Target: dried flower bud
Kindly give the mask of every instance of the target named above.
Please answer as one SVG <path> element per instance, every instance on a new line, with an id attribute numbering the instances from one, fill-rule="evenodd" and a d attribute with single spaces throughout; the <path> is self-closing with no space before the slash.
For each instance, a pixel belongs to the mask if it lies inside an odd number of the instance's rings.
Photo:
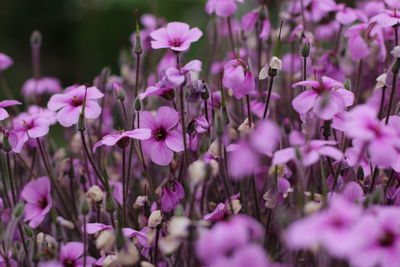
<path id="1" fill-rule="evenodd" d="M 270 61 L 269 66 L 269 68 L 279 71 L 283 70 L 282 69 L 282 61 L 277 57 L 273 56 Z"/>
<path id="2" fill-rule="evenodd" d="M 69 229 L 74 229 L 74 225 L 71 221 L 67 220 L 64 218 L 60 216 L 57 217 L 57 222 L 62 226 Z"/>
<path id="3" fill-rule="evenodd" d="M 251 124 L 253 125 L 249 125 L 249 121 L 247 117 L 242 124 L 238 127 L 238 131 L 244 136 L 246 136 L 250 135 L 253 131 L 254 127 L 254 123 Z"/>
<path id="4" fill-rule="evenodd" d="M 137 209 L 144 206 L 144 205 L 147 200 L 147 196 L 138 196 L 133 205 L 133 208 L 136 209 Z"/>
<path id="5" fill-rule="evenodd" d="M 153 267 L 155 266 L 151 263 L 146 261 L 141 261 L 140 263 L 140 267 Z"/>
<path id="6" fill-rule="evenodd" d="M 95 202 L 99 202 L 103 200 L 104 194 L 102 190 L 101 190 L 99 186 L 95 185 L 91 186 L 93 187 L 90 187 L 86 194 L 86 197 L 91 200 Z"/>
<path id="7" fill-rule="evenodd" d="M 266 65 L 263 67 L 262 67 L 259 73 L 259 77 L 258 75 L 259 80 L 263 80 L 267 78 L 268 76 L 268 66 Z"/>
<path id="8" fill-rule="evenodd" d="M 314 201 L 310 201 L 306 203 L 304 207 L 304 212 L 306 215 L 310 215 L 315 213 L 319 211 L 322 207 L 322 203 Z"/>
<path id="9" fill-rule="evenodd" d="M 388 74 L 384 73 L 380 75 L 379 75 L 376 80 L 377 84 L 376 82 L 376 86 L 375 89 L 382 88 L 387 85 L 386 84 L 387 75 Z"/>
<path id="10" fill-rule="evenodd" d="M 197 185 L 203 182 L 207 175 L 207 164 L 202 160 L 197 160 L 195 161 L 189 165 L 188 170 L 189 177 L 191 178 L 191 182 L 193 185 Z"/>
<path id="11" fill-rule="evenodd" d="M 107 256 L 104 260 L 102 264 L 102 266 L 107 267 L 114 267 L 118 265 L 118 256 L 116 255 L 111 254 Z"/>
<path id="12" fill-rule="evenodd" d="M 37 235 L 36 240 L 36 241 L 39 247 L 43 246 L 48 247 L 57 247 L 57 243 L 58 244 L 54 237 L 53 237 L 50 235 L 46 234 L 42 232 L 41 232 Z"/>
<path id="13" fill-rule="evenodd" d="M 219 144 L 218 140 L 214 140 L 211 144 L 208 150 L 208 152 L 214 156 L 214 157 L 218 158 L 219 156 Z"/>
<path id="14" fill-rule="evenodd" d="M 180 238 L 170 235 L 160 239 L 159 243 L 159 247 L 162 252 L 166 255 L 170 255 L 176 251 L 179 247 L 181 245 L 182 241 Z"/>
<path id="15" fill-rule="evenodd" d="M 139 261 L 140 257 L 139 253 L 135 245 L 131 242 L 127 242 L 123 248 L 118 252 L 117 257 L 119 264 L 124 265 L 122 266 L 129 265 L 133 265 L 137 263 Z"/>
<path id="16" fill-rule="evenodd" d="M 396 46 L 396 48 L 395 46 L 391 52 L 392 56 L 395 58 L 400 58 L 400 46 Z"/>
<path id="17" fill-rule="evenodd" d="M 108 251 L 112 249 L 114 245 L 116 240 L 116 236 L 114 232 L 111 230 L 104 230 L 106 231 L 102 231 L 97 238 L 95 244 L 97 249 L 100 250 Z"/>
<path id="18" fill-rule="evenodd" d="M 152 212 L 148 220 L 148 226 L 154 228 L 161 224 L 162 220 L 162 215 L 160 210 L 157 210 Z"/>
<path id="19" fill-rule="evenodd" d="M 191 224 L 191 222 L 189 218 L 181 216 L 175 216 L 173 217 L 172 217 L 169 224 L 168 229 L 169 234 L 173 236 L 185 238 L 189 235 L 189 227 Z"/>

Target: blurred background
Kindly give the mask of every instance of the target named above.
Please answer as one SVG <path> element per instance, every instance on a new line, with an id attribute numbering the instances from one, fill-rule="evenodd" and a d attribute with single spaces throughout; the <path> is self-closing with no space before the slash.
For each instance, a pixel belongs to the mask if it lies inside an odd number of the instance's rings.
<path id="1" fill-rule="evenodd" d="M 38 30 L 42 33 L 43 41 L 41 52 L 42 70 L 43 76 L 53 76 L 59 78 L 62 82 L 63 87 L 76 83 L 92 82 L 94 77 L 106 66 L 110 66 L 114 73 L 118 71 L 118 57 L 121 49 L 131 49 L 129 38 L 135 27 L 135 23 L 133 10 L 137 8 L 141 14 L 150 13 L 163 17 L 168 21 L 185 21 L 193 27 L 197 26 L 204 31 L 209 17 L 204 11 L 205 0 L 0 0 L 0 51 L 11 57 L 14 61 L 14 65 L 5 72 L 8 84 L 14 94 L 19 96 L 20 89 L 24 81 L 32 76 L 30 42 L 30 36 L 33 30 Z"/>

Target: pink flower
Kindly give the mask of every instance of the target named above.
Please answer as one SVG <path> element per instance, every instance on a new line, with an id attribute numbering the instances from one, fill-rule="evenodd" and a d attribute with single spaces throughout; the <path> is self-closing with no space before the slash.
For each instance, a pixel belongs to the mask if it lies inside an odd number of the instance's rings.
<path id="1" fill-rule="evenodd" d="M 4 101 L 0 101 L 0 121 L 5 119 L 9 117 L 9 115 L 7 111 L 3 108 L 6 107 L 16 105 L 22 104 L 21 102 L 14 100 L 2 100 Z"/>
<path id="2" fill-rule="evenodd" d="M 215 12 L 216 15 L 222 17 L 228 17 L 232 15 L 236 12 L 237 8 L 236 2 L 244 3 L 244 0 L 208 0 L 205 7 L 206 12 L 210 15 Z"/>
<path id="3" fill-rule="evenodd" d="M 15 136 L 17 140 L 10 140 L 13 146 L 13 151 L 17 153 L 21 151 L 24 144 L 30 138 L 37 138 L 45 136 L 49 131 L 49 126 L 51 122 L 47 117 L 39 113 L 30 115 L 30 114 L 23 113 L 13 120 L 13 130 L 11 131 Z"/>
<path id="4" fill-rule="evenodd" d="M 190 72 L 200 72 L 202 67 L 202 62 L 199 60 L 193 60 L 189 62 L 182 68 L 171 67 L 166 70 L 165 74 L 166 80 L 168 85 L 172 87 L 177 88 L 179 87 L 187 81 L 191 82 Z"/>
<path id="5" fill-rule="evenodd" d="M 398 151 L 400 148 L 400 138 L 396 135 L 396 131 L 393 127 L 396 119 L 392 120 L 393 125 L 387 126 L 376 118 L 377 112 L 369 106 L 365 105 L 359 105 L 350 111 L 345 126 L 345 134 L 351 138 L 360 142 L 366 146 L 369 157 L 373 164 L 385 167 L 389 167 L 398 161 Z"/>
<path id="6" fill-rule="evenodd" d="M 256 25 L 257 20 L 259 19 L 260 13 L 258 10 L 254 10 L 244 15 L 241 20 L 242 26 L 244 31 L 250 31 L 254 29 Z M 265 18 L 263 22 L 262 21 L 262 26 L 261 31 L 259 37 L 263 40 L 267 39 L 269 36 L 271 30 L 271 26 L 270 22 L 268 18 Z"/>
<path id="7" fill-rule="evenodd" d="M 55 78 L 51 77 L 43 77 L 39 79 L 35 79 L 33 78 L 29 79 L 23 84 L 22 89 L 22 94 L 25 96 L 35 96 L 40 95 L 45 93 L 52 94 L 61 91 L 61 85 L 59 80 Z"/>
<path id="8" fill-rule="evenodd" d="M 228 221 L 222 221 L 215 224 L 208 232 L 203 234 L 198 240 L 196 244 L 196 249 L 198 257 L 207 265 L 211 265 L 215 263 L 220 259 L 235 251 L 249 244 L 253 240 L 262 236 L 263 230 L 259 222 L 252 218 L 244 215 L 236 215 Z"/>
<path id="9" fill-rule="evenodd" d="M 234 59 L 225 64 L 224 69 L 223 81 L 223 85 L 228 88 L 231 88 L 235 97 L 239 99 L 244 97 L 245 95 L 249 95 L 255 88 L 255 80 L 252 73 L 249 69 L 249 67 L 243 60 L 239 59 Z"/>
<path id="10" fill-rule="evenodd" d="M 84 260 L 82 257 L 84 251 L 84 247 L 83 243 L 79 242 L 69 242 L 61 246 L 59 258 L 59 260 L 63 266 L 74 267 L 85 267 L 84 264 Z M 92 264 L 96 261 L 93 257 L 87 256 L 86 259 L 86 266 L 92 266 Z"/>
<path id="11" fill-rule="evenodd" d="M 185 51 L 189 49 L 191 43 L 199 40 L 203 33 L 197 28 L 190 29 L 188 24 L 180 22 L 172 22 L 167 24 L 166 28 L 161 28 L 154 31 L 150 34 L 153 40 L 151 43 L 153 49 L 165 48 L 169 48 L 174 51 L 180 52 Z"/>
<path id="12" fill-rule="evenodd" d="M 93 150 L 95 152 L 97 148 L 103 145 L 110 146 L 114 146 L 116 143 L 120 148 L 125 148 L 129 143 L 130 139 L 134 139 L 143 140 L 149 139 L 151 136 L 151 131 L 148 129 L 134 129 L 136 130 L 128 131 L 120 131 L 116 133 L 106 135 L 98 142 L 94 145 Z"/>
<path id="13" fill-rule="evenodd" d="M 298 148 L 301 157 L 301 161 L 304 166 L 309 166 L 317 162 L 321 156 L 327 156 L 336 160 L 341 160 L 343 157 L 343 153 L 339 150 L 332 146 L 337 143 L 334 141 L 316 140 L 312 140 L 305 144 L 304 144 Z M 296 148 L 290 147 L 275 152 L 273 159 L 273 165 L 283 164 L 295 159 L 296 159 Z"/>
<path id="14" fill-rule="evenodd" d="M 371 211 L 371 213 L 364 215 L 356 226 L 351 238 L 359 241 L 349 254 L 349 259 L 352 266 L 359 267 L 370 267 L 374 266 L 389 267 L 393 266 L 393 263 L 400 261 L 400 255 L 398 252 L 400 249 L 400 215 L 398 207 L 378 207 Z"/>
<path id="15" fill-rule="evenodd" d="M 179 182 L 175 180 L 170 180 L 167 184 L 163 186 L 162 190 L 162 194 L 160 202 L 161 204 L 161 210 L 165 212 L 173 211 L 179 203 L 185 196 L 185 193 L 183 187 Z"/>
<path id="16" fill-rule="evenodd" d="M 361 215 L 361 208 L 339 196 L 335 196 L 329 203 L 329 208 L 323 211 L 305 218 L 295 221 L 287 230 L 285 236 L 286 243 L 289 248 L 294 250 L 309 249 L 322 245 L 331 255 L 342 258 L 350 253 L 352 249 L 356 246 L 358 239 L 350 233 Z"/>
<path id="17" fill-rule="evenodd" d="M 233 267 L 245 267 L 249 266 L 254 267 L 270 267 L 275 266 L 270 263 L 267 257 L 266 253 L 264 249 L 258 245 L 254 244 L 250 244 L 240 248 L 238 248 L 233 255 L 229 256 L 225 256 L 221 257 L 211 264 L 209 267 L 224 267 L 228 266 Z"/>
<path id="18" fill-rule="evenodd" d="M 29 227 L 35 228 L 41 223 L 46 215 L 50 210 L 52 206 L 52 201 L 50 192 L 51 188 L 49 178 L 44 176 L 37 179 L 31 181 L 27 184 L 25 186 L 21 193 L 21 198 L 27 202 L 24 208 L 24 220 L 29 222 Z"/>
<path id="19" fill-rule="evenodd" d="M 165 166 L 169 164 L 173 157 L 173 151 L 178 152 L 183 151 L 183 138 L 181 133 L 173 129 L 177 124 L 179 120 L 179 114 L 173 109 L 166 106 L 161 106 L 154 117 L 150 112 L 144 111 L 140 113 L 141 122 L 140 127 L 151 129 L 151 135 L 150 139 L 142 141 L 144 151 L 149 155 L 154 163 Z"/>
<path id="20" fill-rule="evenodd" d="M 0 71 L 2 71 L 8 68 L 12 65 L 13 65 L 13 61 L 10 57 L 3 53 L 0 53 Z"/>
<path id="21" fill-rule="evenodd" d="M 306 86 L 310 86 L 312 90 L 307 90 L 299 94 L 292 102 L 292 106 L 298 113 L 303 114 L 307 113 L 311 108 L 318 117 L 324 120 L 331 120 L 335 114 L 344 111 L 345 107 L 353 105 L 354 95 L 351 91 L 345 89 L 342 83 L 331 78 L 323 76 L 321 81 L 313 81 L 315 80 L 297 82 L 291 87 Z"/>
<path id="22" fill-rule="evenodd" d="M 138 98 L 142 100 L 145 98 L 149 96 L 157 95 L 162 97 L 168 100 L 172 100 L 175 96 L 175 94 L 174 89 L 170 86 L 167 85 L 166 78 L 163 78 L 162 80 L 158 82 L 154 85 L 147 88 L 145 92 L 139 94 Z"/>
<path id="23" fill-rule="evenodd" d="M 57 111 L 57 119 L 62 126 L 66 127 L 70 127 L 78 122 L 85 96 L 86 86 L 73 85 L 75 86 L 68 87 L 64 92 L 64 94 L 56 94 L 51 97 L 48 103 L 49 110 L 53 111 Z M 102 98 L 104 95 L 95 87 L 88 87 L 87 90 L 85 110 L 85 118 L 89 118 L 94 119 L 98 117 L 101 113 L 101 108 L 96 100 Z"/>
<path id="24" fill-rule="evenodd" d="M 87 234 L 92 235 L 104 230 L 112 229 L 112 227 L 111 225 L 107 225 L 100 223 L 87 223 L 86 226 L 86 230 Z M 82 230 L 83 232 L 83 227 Z"/>
<path id="25" fill-rule="evenodd" d="M 385 3 L 389 6 L 394 9 L 400 9 L 400 3 L 396 0 L 385 0 Z"/>
<path id="26" fill-rule="evenodd" d="M 382 12 L 372 18 L 371 19 L 372 22 L 376 21 L 380 27 L 393 27 L 400 24 L 400 14 L 395 11 L 389 10 L 383 10 Z"/>

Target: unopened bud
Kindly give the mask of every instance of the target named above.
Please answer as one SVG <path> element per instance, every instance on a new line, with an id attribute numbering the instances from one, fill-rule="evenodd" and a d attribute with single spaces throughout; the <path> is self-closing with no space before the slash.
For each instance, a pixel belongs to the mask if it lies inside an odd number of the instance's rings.
<path id="1" fill-rule="evenodd" d="M 114 81 L 112 85 L 114 92 L 114 94 L 117 100 L 118 101 L 123 102 L 125 100 L 126 96 L 125 90 L 117 83 L 115 82 Z"/>
<path id="2" fill-rule="evenodd" d="M 31 42 L 31 46 L 34 47 L 40 47 L 42 43 L 42 36 L 40 32 L 36 30 L 32 32 L 30 42 Z"/>
<path id="3" fill-rule="evenodd" d="M 207 172 L 207 164 L 202 160 L 197 160 L 195 161 L 189 165 L 188 170 L 189 177 L 191 178 L 191 183 L 194 185 L 200 184 L 206 178 Z"/>
<path id="4" fill-rule="evenodd" d="M 9 134 L 7 133 L 5 134 L 4 134 L 3 138 L 2 147 L 3 151 L 7 153 L 11 151 L 12 150 L 12 146 L 9 140 Z"/>
<path id="5" fill-rule="evenodd" d="M 152 212 L 148 220 L 148 226 L 154 228 L 161 224 L 162 220 L 162 215 L 160 210 L 157 210 Z"/>
<path id="6" fill-rule="evenodd" d="M 206 84 L 205 82 L 204 85 L 205 90 L 201 93 L 201 97 L 203 100 L 207 100 L 210 96 L 209 90 L 207 85 Z"/>
<path id="7" fill-rule="evenodd" d="M 282 69 L 282 61 L 277 57 L 273 56 L 270 61 L 269 66 L 269 68 L 279 71 L 283 70 Z"/>
<path id="8" fill-rule="evenodd" d="M 375 89 L 382 88 L 387 85 L 386 84 L 387 75 L 388 74 L 384 73 L 380 75 L 379 75 L 376 80 L 377 84 L 376 82 L 376 86 Z"/>
<path id="9" fill-rule="evenodd" d="M 14 216 L 18 218 L 22 216 L 23 215 L 24 205 L 23 203 L 18 203 L 14 210 L 13 215 L 14 213 Z"/>
<path id="10" fill-rule="evenodd" d="M 396 48 L 395 46 L 391 52 L 392 56 L 395 58 L 400 58 L 400 46 L 396 46 Z"/>
<path id="11" fill-rule="evenodd" d="M 110 213 L 115 211 L 116 209 L 116 204 L 114 199 L 111 193 L 112 192 L 110 192 L 106 194 L 106 211 Z"/>
<path id="12" fill-rule="evenodd" d="M 305 58 L 309 57 L 310 53 L 310 42 L 308 38 L 304 38 L 301 45 L 300 49 L 300 53 L 303 58 Z"/>
<path id="13" fill-rule="evenodd" d="M 346 79 L 344 83 L 344 88 L 350 91 L 352 90 L 351 81 L 348 79 Z"/>
<path id="14" fill-rule="evenodd" d="M 135 103 L 135 109 L 136 111 L 140 111 L 142 108 L 142 104 L 140 99 L 138 98 L 136 98 Z"/>
<path id="15" fill-rule="evenodd" d="M 135 245 L 131 242 L 127 242 L 125 246 L 118 252 L 118 262 L 123 266 L 130 266 L 135 264 L 140 260 L 140 256 L 138 250 Z"/>
<path id="16" fill-rule="evenodd" d="M 82 204 L 81 207 L 81 212 L 84 216 L 85 215 L 89 214 L 90 209 L 88 201 L 85 199 L 84 199 Z"/>
<path id="17" fill-rule="evenodd" d="M 144 52 L 143 51 L 141 41 L 140 31 L 138 17 L 138 9 L 135 9 L 134 14 L 135 12 L 136 29 L 135 34 L 136 38 L 135 45 L 135 52 L 136 54 L 140 54 Z"/>
<path id="18" fill-rule="evenodd" d="M 102 231 L 97 238 L 95 244 L 97 249 L 100 250 L 108 251 L 112 249 L 115 243 L 116 238 L 115 233 L 111 230 L 104 230 L 106 231 Z"/>

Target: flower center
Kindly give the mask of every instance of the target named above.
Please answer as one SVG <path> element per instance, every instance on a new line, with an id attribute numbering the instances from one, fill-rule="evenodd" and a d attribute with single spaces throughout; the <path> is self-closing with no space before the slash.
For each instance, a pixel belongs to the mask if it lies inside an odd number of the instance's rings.
<path id="1" fill-rule="evenodd" d="M 74 266 L 74 262 L 70 259 L 66 259 L 64 262 L 64 266 L 67 267 L 73 267 Z"/>
<path id="2" fill-rule="evenodd" d="M 160 128 L 156 130 L 153 133 L 155 137 L 158 140 L 156 141 L 160 141 L 165 140 L 165 139 L 167 136 L 167 132 L 164 128 Z"/>
<path id="3" fill-rule="evenodd" d="M 40 206 L 43 210 L 48 204 L 47 198 L 44 198 L 40 200 L 39 203 Z"/>
<path id="4" fill-rule="evenodd" d="M 83 99 L 79 98 L 81 97 L 75 96 L 74 97 L 72 100 L 70 104 L 75 107 L 78 107 L 82 105 L 83 103 Z"/>
<path id="5" fill-rule="evenodd" d="M 395 235 L 390 231 L 385 231 L 384 235 L 380 238 L 379 243 L 380 246 L 385 247 L 389 247 L 393 245 L 395 240 Z"/>
<path id="6" fill-rule="evenodd" d="M 182 45 L 182 41 L 179 39 L 177 38 L 169 41 L 170 46 L 177 47 L 181 46 Z"/>

